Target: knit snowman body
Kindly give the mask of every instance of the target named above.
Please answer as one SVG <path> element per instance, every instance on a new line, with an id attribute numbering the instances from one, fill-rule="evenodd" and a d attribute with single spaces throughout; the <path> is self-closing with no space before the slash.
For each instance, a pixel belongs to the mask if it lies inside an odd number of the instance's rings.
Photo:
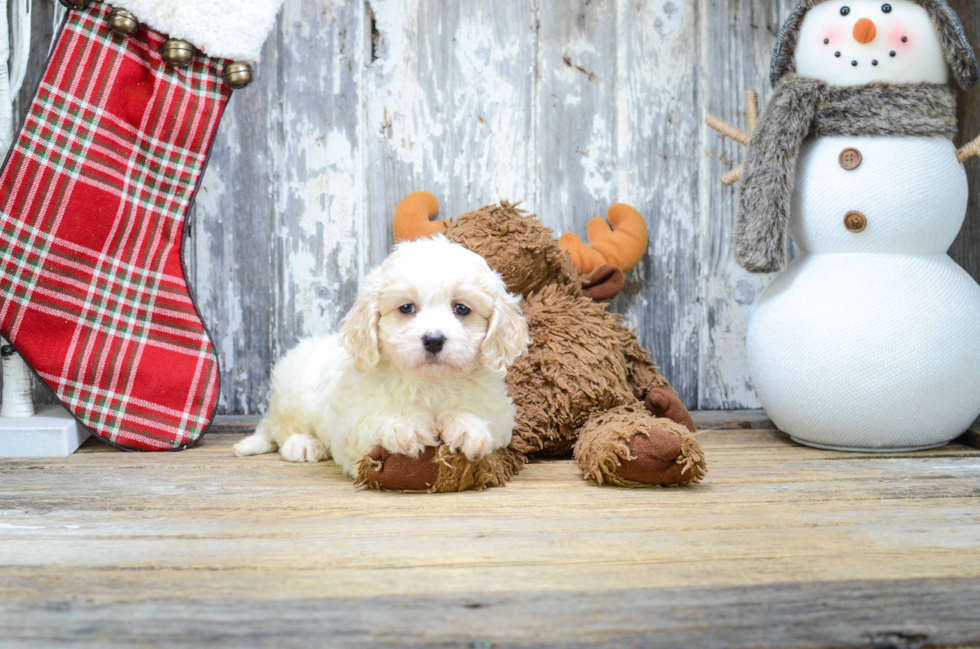
<path id="1" fill-rule="evenodd" d="M 957 161 L 952 143 L 945 139 L 825 137 L 808 140 L 801 153 L 788 232 L 801 253 L 762 295 L 750 321 L 747 340 L 750 371 L 764 408 L 779 428 L 808 444 L 848 448 L 905 449 L 943 445 L 960 434 L 980 415 L 980 286 L 946 254 L 964 219 L 968 193 L 965 171 Z M 848 172 L 838 163 L 842 150 L 857 149 L 864 158 L 859 168 Z M 843 214 L 860 211 L 868 223 L 859 234 L 846 229 Z"/>
<path id="2" fill-rule="evenodd" d="M 966 215 L 968 189 L 965 171 L 950 140 L 943 137 L 822 136 L 808 138 L 800 149 L 787 228 L 800 253 L 762 295 L 750 320 L 747 342 L 750 369 L 759 399 L 776 425 L 802 443 L 831 448 L 888 450 L 926 448 L 945 444 L 961 434 L 980 414 L 980 286 L 946 254 Z M 923 7 L 909 1 L 831 0 L 812 8 L 800 27 L 795 67 L 829 84 L 845 86 L 874 83 L 945 83 L 950 75 L 937 32 Z"/>

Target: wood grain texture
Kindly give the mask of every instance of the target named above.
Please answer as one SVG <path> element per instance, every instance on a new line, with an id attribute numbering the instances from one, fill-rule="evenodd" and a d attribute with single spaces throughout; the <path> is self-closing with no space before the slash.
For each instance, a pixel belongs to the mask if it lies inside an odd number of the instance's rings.
<path id="1" fill-rule="evenodd" d="M 965 163 L 968 175 L 970 192 L 967 215 L 963 228 L 950 251 L 951 257 L 962 266 L 975 278 L 980 278 L 980 158 L 975 157 Z M 970 91 L 963 91 L 959 93 L 958 108 L 960 127 L 957 143 L 960 147 L 980 135 L 980 90 L 975 89 Z M 957 12 L 962 20 L 969 39 L 975 49 L 980 47 L 980 5 L 973 0 L 950 0 L 950 4 Z"/>
<path id="2" fill-rule="evenodd" d="M 498 646 L 613 643 L 641 646 L 753 647 L 934 646 L 980 639 L 976 612 L 980 582 L 980 498 L 976 480 L 980 451 L 959 445 L 915 454 L 856 455 L 802 448 L 770 428 L 702 432 L 701 438 L 710 462 L 707 480 L 694 488 L 630 490 L 589 486 L 569 460 L 532 463 L 506 489 L 436 496 L 357 491 L 333 463 L 294 466 L 271 455 L 238 460 L 229 450 L 241 433 L 211 434 L 188 452 L 161 454 L 118 453 L 92 441 L 71 459 L 0 460 L 0 634 L 5 646 L 36 646 L 52 642 L 185 645 L 253 645 L 298 646 L 313 644 L 408 646 L 469 646 L 479 640 Z M 927 639 L 918 645 L 880 644 L 889 636 Z M 757 413 L 729 413 L 731 420 L 760 423 Z"/>
<path id="3" fill-rule="evenodd" d="M 363 4 L 288 0 L 264 52 L 256 84 L 234 95 L 221 128 L 197 202 L 192 238 L 198 303 L 214 337 L 222 370 L 222 411 L 245 413 L 265 409 L 270 364 L 303 335 L 332 331 L 354 299 L 365 259 L 364 153 L 360 136 L 361 74 L 364 63 Z"/>
<path id="4" fill-rule="evenodd" d="M 700 161 L 699 259 L 701 275 L 702 318 L 700 336 L 698 407 L 704 409 L 760 407 L 751 384 L 744 342 L 749 317 L 754 304 L 771 280 L 769 276 L 752 275 L 737 266 L 732 259 L 730 242 L 739 188 L 738 184 L 728 187 L 721 186 L 721 177 L 744 160 L 745 147 L 718 134 L 702 123 L 700 132 L 704 153 Z M 770 95 L 769 65 L 776 38 L 785 19 L 796 4 L 795 0 L 729 2 L 722 0 L 700 0 L 701 21 L 702 67 L 700 79 L 700 99 L 703 109 L 742 129 L 747 128 L 744 92 L 754 88 L 759 94 L 759 104 L 764 107 Z"/>
<path id="5" fill-rule="evenodd" d="M 611 307 L 624 314 L 691 409 L 758 408 L 746 363 L 744 339 L 750 309 L 769 280 L 742 272 L 731 260 L 729 241 L 738 187 L 722 188 L 719 178 L 743 159 L 744 149 L 703 125 L 709 111 L 744 128 L 744 89 L 757 88 L 763 106 L 769 95 L 769 58 L 777 33 L 795 0 L 500 0 L 287 0 L 257 70 L 257 82 L 233 97 L 199 195 L 185 257 L 203 315 L 214 337 L 222 367 L 221 413 L 254 414 L 265 410 L 270 365 L 302 335 L 333 330 L 354 299 L 361 276 L 389 253 L 391 214 L 403 195 L 423 188 L 437 194 L 448 218 L 499 199 L 520 200 L 557 231 L 584 234 L 587 221 L 618 200 L 634 204 L 648 220 L 651 237 L 647 258 L 628 276 L 627 290 Z M 967 162 L 972 192 L 968 217 L 951 255 L 975 277 L 980 277 L 980 160 Z M 961 142 L 980 134 L 980 92 L 960 93 Z M 40 49 L 51 39 L 56 2 L 36 2 L 33 37 Z M 980 10 L 973 0 L 951 0 L 975 45 L 980 43 Z M 23 111 L 43 67 L 44 55 L 35 54 L 17 109 Z"/>
<path id="6" fill-rule="evenodd" d="M 509 0 L 490 3 L 447 0 L 371 0 L 367 3 L 372 33 L 371 61 L 366 70 L 366 126 L 372 264 L 378 263 L 391 251 L 391 216 L 399 200 L 413 191 L 431 191 L 440 199 L 443 216 L 450 218 L 500 199 L 531 200 L 534 194 L 532 99 L 534 84 L 535 21 L 529 0 Z"/>
<path id="7" fill-rule="evenodd" d="M 264 602 L 259 612 L 253 603 L 206 601 L 192 610 L 184 602 L 148 599 L 111 605 L 91 600 L 59 600 L 40 610 L 34 601 L 13 602 L 4 607 L 12 621 L 6 647 L 34 647 L 41 642 L 48 643 L 144 646 L 157 643 L 169 647 L 232 646 L 267 647 L 464 647 L 597 646 L 679 648 L 795 647 L 799 648 L 864 647 L 871 649 L 918 649 L 924 647 L 977 649 L 978 626 L 969 613 L 980 605 L 980 579 L 946 580 L 848 581 L 717 589 L 693 588 L 638 589 L 601 593 L 474 593 L 463 597 L 418 595 L 361 598 L 356 600 L 325 597 Z"/>

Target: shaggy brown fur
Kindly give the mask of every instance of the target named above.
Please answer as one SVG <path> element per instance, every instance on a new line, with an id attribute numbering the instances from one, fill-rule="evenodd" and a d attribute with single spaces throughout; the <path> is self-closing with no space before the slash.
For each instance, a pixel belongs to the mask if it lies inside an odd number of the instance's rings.
<path id="1" fill-rule="evenodd" d="M 532 218 L 514 218 L 522 213 L 516 205 L 503 201 L 498 205 L 491 205 L 458 217 L 448 228 L 446 237 L 483 256 L 491 267 L 501 274 L 511 293 L 529 295 L 551 285 L 573 295 L 582 295 L 578 274 L 568 255 L 558 247 L 551 230 Z"/>
<path id="2" fill-rule="evenodd" d="M 512 447 L 521 452 L 565 453 L 573 446 L 577 430 L 585 424 L 593 413 L 638 401 L 629 382 L 629 372 L 621 335 L 598 335 L 622 329 L 619 316 L 606 312 L 605 307 L 584 297 L 572 297 L 553 285 L 528 296 L 523 307 L 533 342 L 528 353 L 518 359 L 508 371 L 507 382 L 510 394 L 520 411 Z"/>
<path id="3" fill-rule="evenodd" d="M 651 485 L 642 478 L 654 471 L 660 475 L 663 486 L 698 482 L 706 475 L 703 454 L 695 439 L 684 426 L 669 420 L 655 418 L 638 405 L 625 405 L 613 409 L 591 419 L 582 429 L 575 447 L 575 458 L 585 477 L 599 484 L 606 483 L 624 487 L 646 487 Z"/>
<path id="4" fill-rule="evenodd" d="M 946 59 L 959 85 L 966 90 L 980 81 L 980 70 L 975 53 L 968 40 L 960 19 L 945 0 L 911 0 L 928 11 L 940 35 Z M 771 70 L 771 80 L 774 87 L 786 75 L 795 71 L 794 55 L 802 23 L 807 11 L 826 0 L 804 0 L 797 7 L 787 20 L 779 36 L 773 56 Z"/>
<path id="5" fill-rule="evenodd" d="M 504 201 L 462 216 L 445 231 L 449 238 L 484 256 L 491 267 L 501 273 L 510 291 L 525 296 L 524 310 L 532 340 L 529 350 L 508 370 L 507 385 L 519 412 L 509 456 L 499 463 L 469 463 L 465 458 L 448 454 L 443 447 L 418 459 L 390 456 L 375 448 L 362 464 L 360 483 L 377 488 L 406 489 L 406 479 L 420 491 L 452 491 L 503 484 L 522 464 L 526 454 L 566 454 L 575 450 L 576 459 L 588 480 L 625 486 L 697 482 L 704 474 L 704 457 L 692 433 L 694 425 L 686 408 L 639 344 L 634 333 L 622 326 L 621 318 L 583 295 L 578 274 L 547 227 Z M 453 467 L 451 475 L 483 477 L 443 480 L 443 469 L 433 470 L 434 459 Z"/>
<path id="6" fill-rule="evenodd" d="M 811 136 L 913 136 L 954 138 L 956 131 L 956 96 L 950 87 L 933 84 L 872 84 L 854 87 L 835 87 L 814 79 L 787 74 L 779 83 L 752 137 L 745 165 L 733 238 L 733 249 L 736 262 L 750 272 L 769 273 L 781 270 L 785 263 L 785 235 L 794 186 L 799 151 L 805 139 Z"/>

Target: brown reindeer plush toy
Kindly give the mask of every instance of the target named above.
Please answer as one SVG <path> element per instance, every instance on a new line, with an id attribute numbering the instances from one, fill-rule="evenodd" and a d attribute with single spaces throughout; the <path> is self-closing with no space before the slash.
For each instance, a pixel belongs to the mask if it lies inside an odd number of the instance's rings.
<path id="1" fill-rule="evenodd" d="M 508 371 L 507 386 L 519 413 L 511 445 L 475 462 L 443 446 L 431 448 L 418 457 L 398 456 L 376 446 L 361 463 L 359 484 L 388 490 L 446 492 L 502 486 L 523 467 L 528 455 L 561 455 L 571 453 L 587 480 L 627 487 L 697 483 L 706 470 L 702 451 L 694 436 L 695 427 L 688 411 L 637 340 L 634 332 L 622 327 L 621 318 L 583 293 L 583 285 L 594 295 L 615 294 L 622 285 L 622 270 L 603 266 L 581 279 L 569 255 L 561 249 L 551 230 L 505 201 L 460 216 L 454 223 L 430 220 L 438 211 L 438 202 L 431 194 L 419 193 L 407 197 L 396 211 L 394 227 L 398 241 L 441 234 L 484 257 L 493 269 L 500 273 L 511 292 L 525 296 L 523 308 L 533 343 Z"/>

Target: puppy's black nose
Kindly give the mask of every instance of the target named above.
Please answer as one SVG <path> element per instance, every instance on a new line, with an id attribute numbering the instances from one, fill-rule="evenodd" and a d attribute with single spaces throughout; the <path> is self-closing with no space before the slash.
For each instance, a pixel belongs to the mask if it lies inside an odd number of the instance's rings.
<path id="1" fill-rule="evenodd" d="M 443 349 L 446 339 L 446 337 L 442 334 L 427 333 L 422 336 L 422 341 L 424 349 L 428 352 L 434 354 L 438 353 Z"/>

